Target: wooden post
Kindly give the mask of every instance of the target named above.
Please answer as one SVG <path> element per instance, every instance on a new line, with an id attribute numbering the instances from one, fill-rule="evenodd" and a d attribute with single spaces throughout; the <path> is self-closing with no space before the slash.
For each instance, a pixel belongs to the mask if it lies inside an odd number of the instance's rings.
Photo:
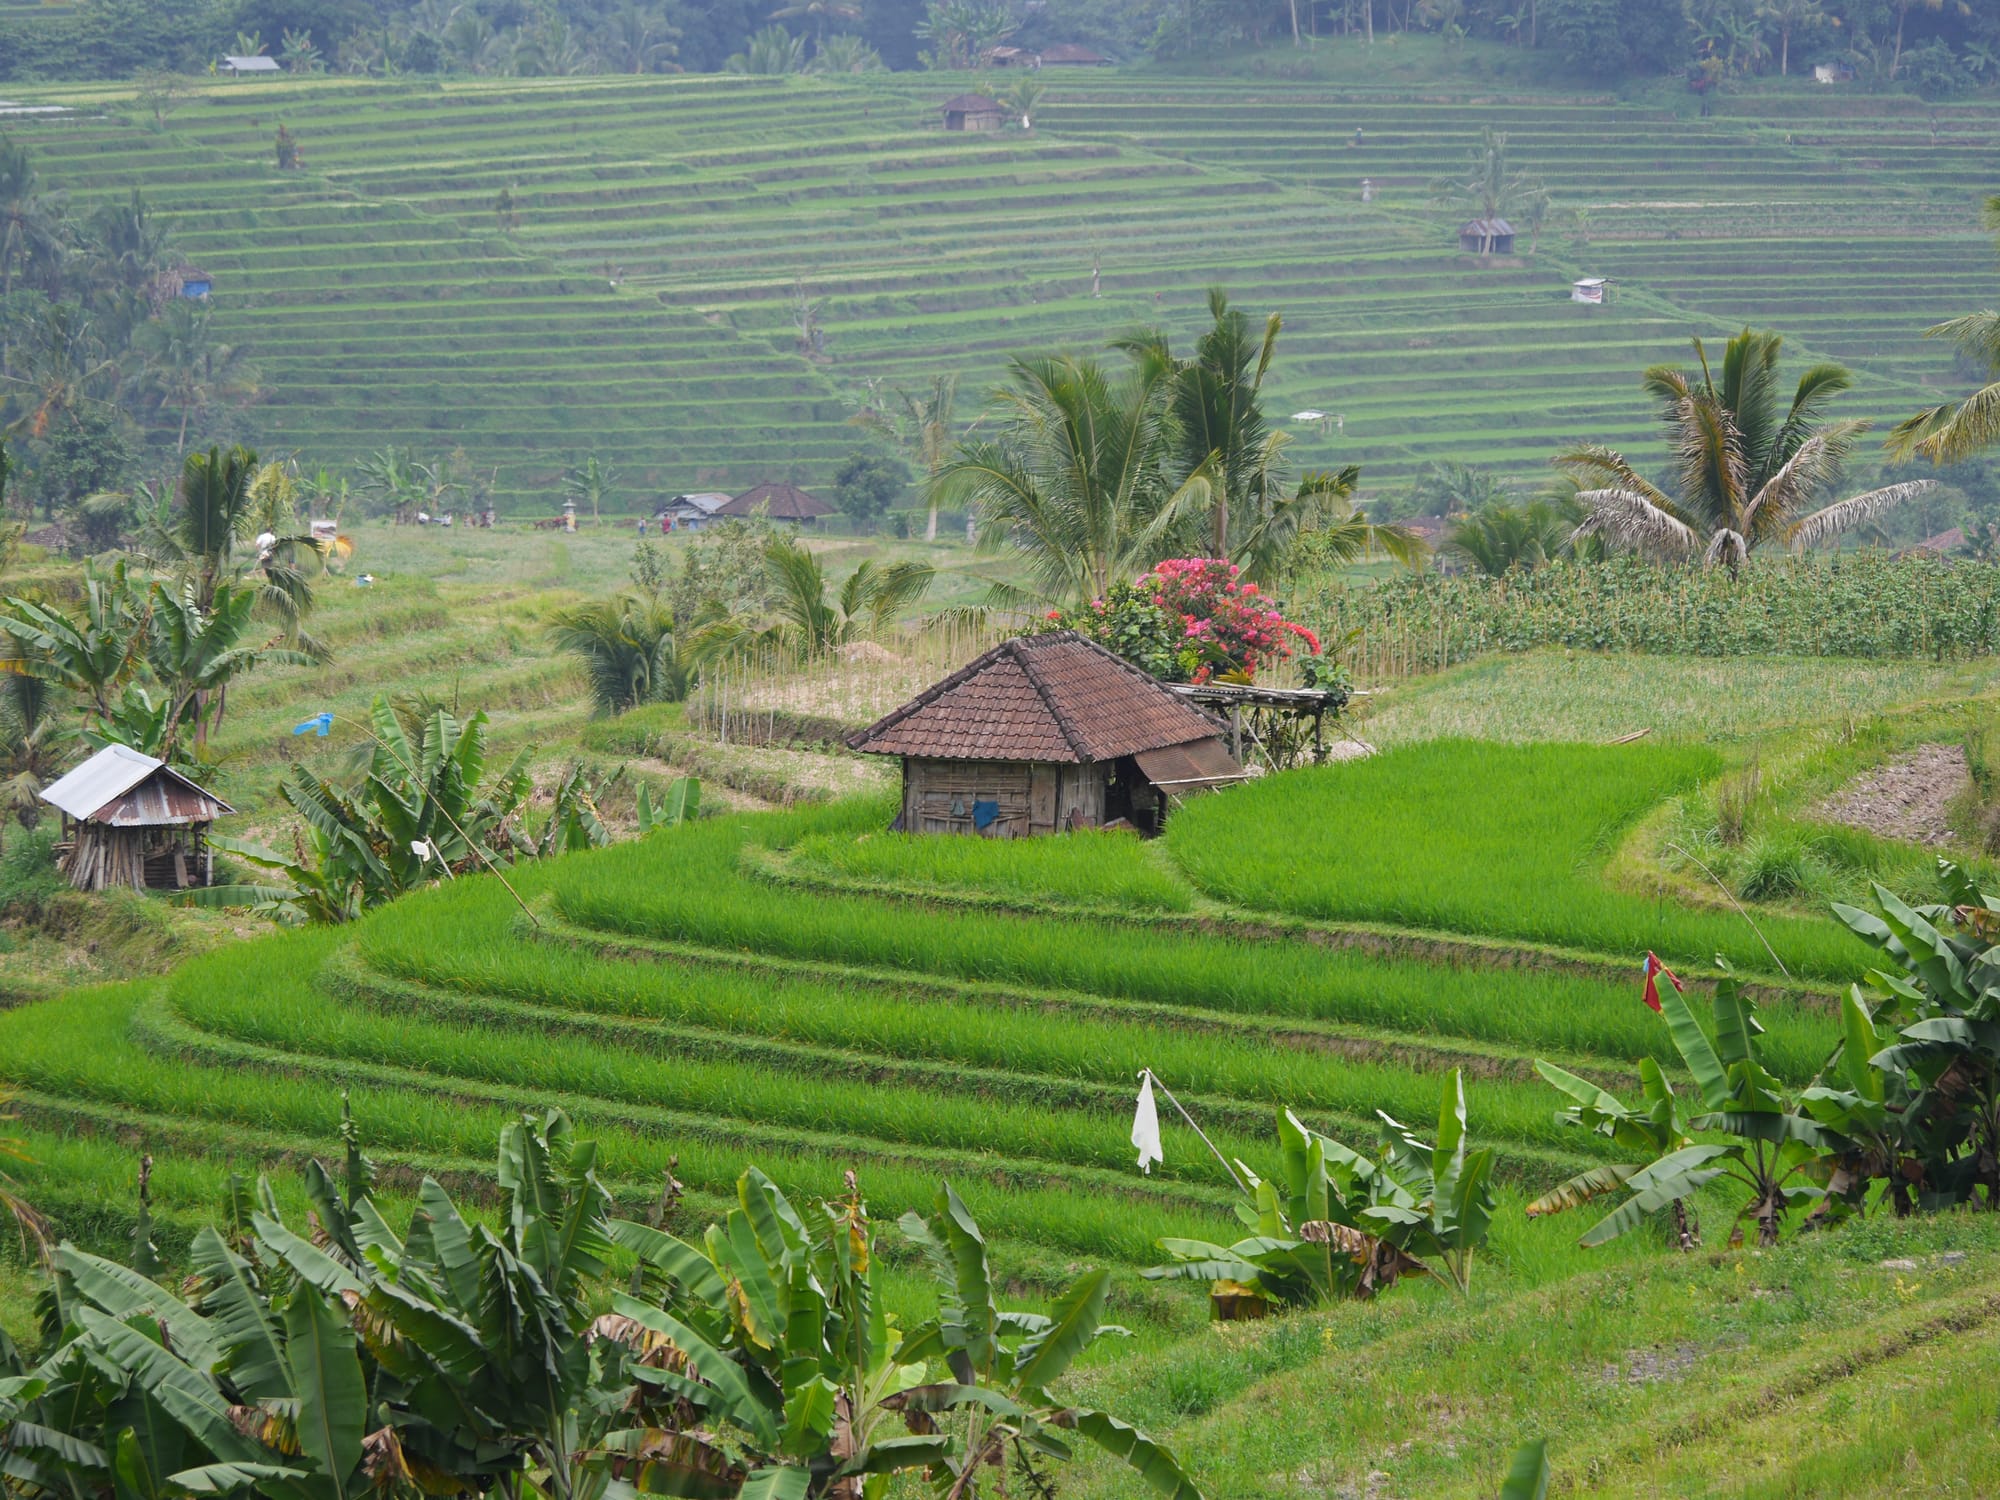
<path id="1" fill-rule="evenodd" d="M 1232 758 L 1236 759 L 1240 765 L 1242 754 L 1242 725 L 1240 704 L 1231 704 L 1229 714 Z"/>

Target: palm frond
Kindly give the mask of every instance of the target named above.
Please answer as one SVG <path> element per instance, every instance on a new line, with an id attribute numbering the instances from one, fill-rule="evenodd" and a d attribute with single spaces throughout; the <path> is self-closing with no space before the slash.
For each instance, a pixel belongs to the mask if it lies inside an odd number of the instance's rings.
<path id="1" fill-rule="evenodd" d="M 1962 401 L 1928 408 L 1894 427 L 1885 444 L 1896 457 L 1923 456 L 1940 465 L 1962 461 L 2000 442 L 2000 381 L 1988 385 Z"/>
<path id="2" fill-rule="evenodd" d="M 1835 538 L 1851 528 L 1865 523 L 1933 487 L 1933 481 L 1919 480 L 1891 485 L 1834 503 L 1801 519 L 1786 536 L 1795 550 L 1809 550 Z"/>
<path id="3" fill-rule="evenodd" d="M 1683 520 L 1641 492 L 1623 487 L 1579 491 L 1576 498 L 1587 514 L 1571 535 L 1572 546 L 1579 537 L 1600 536 L 1612 545 L 1670 557 L 1690 556 L 1701 546 L 1696 534 Z"/>

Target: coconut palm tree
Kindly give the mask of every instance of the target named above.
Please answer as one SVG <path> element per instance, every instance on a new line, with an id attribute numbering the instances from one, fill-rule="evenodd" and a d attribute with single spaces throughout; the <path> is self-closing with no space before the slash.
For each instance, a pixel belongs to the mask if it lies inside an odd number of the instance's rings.
<path id="1" fill-rule="evenodd" d="M 1149 346 L 1120 374 L 1109 373 L 1094 359 L 1066 356 L 1016 358 L 1009 366 L 1009 383 L 995 394 L 1000 430 L 995 437 L 961 444 L 930 487 L 933 506 L 943 499 L 972 506 L 980 519 L 980 543 L 989 548 L 1009 547 L 1025 562 L 1034 595 L 1048 603 L 1074 603 L 1102 596 L 1115 581 L 1135 576 L 1164 554 L 1162 545 L 1178 526 L 1194 522 L 1212 509 L 1211 483 L 1206 469 L 1175 487 L 1168 485 L 1169 403 L 1174 389 L 1173 364 Z"/>
<path id="2" fill-rule="evenodd" d="M 734 74 L 775 75 L 799 73 L 805 70 L 805 43 L 803 37 L 794 37 L 781 26 L 772 23 L 750 36 L 747 51 L 730 55 L 725 61 L 723 71 Z"/>
<path id="3" fill-rule="evenodd" d="M 208 306 L 177 297 L 155 318 L 139 327 L 135 341 L 146 362 L 142 384 L 158 411 L 178 410 L 176 456 L 184 454 L 190 422 L 218 401 L 247 399 L 256 392 L 257 373 L 240 345 L 225 344 L 214 336 Z"/>
<path id="4" fill-rule="evenodd" d="M 851 34 L 838 33 L 816 43 L 807 71 L 815 74 L 846 75 L 884 72 L 887 68 L 878 52 L 859 37 Z"/>
<path id="5" fill-rule="evenodd" d="M 1701 339 L 1693 340 L 1699 372 L 1657 365 L 1642 377 L 1670 431 L 1676 456 L 1672 496 L 1642 477 L 1622 455 L 1604 446 L 1588 445 L 1563 454 L 1555 462 L 1579 484 L 1577 499 L 1586 513 L 1574 536 L 1599 536 L 1613 546 L 1739 568 L 1758 546 L 1777 541 L 1801 550 L 1817 547 L 1929 488 L 1927 480 L 1891 485 L 1811 509 L 1837 479 L 1842 462 L 1868 423 L 1824 420 L 1826 404 L 1853 384 L 1850 372 L 1835 363 L 1814 364 L 1801 376 L 1789 405 L 1781 405 L 1778 371 L 1781 336 L 1746 329 L 1727 343 L 1718 380 Z"/>
<path id="6" fill-rule="evenodd" d="M 871 383 L 867 403 L 850 418 L 850 423 L 875 433 L 902 447 L 924 475 L 933 492 L 929 500 L 925 541 L 936 541 L 938 506 L 935 486 L 951 456 L 954 439 L 954 417 L 958 378 L 956 374 L 936 376 L 927 387 L 914 391 L 897 388 L 885 402 Z"/>
<path id="7" fill-rule="evenodd" d="M 161 495 L 141 523 L 140 551 L 150 564 L 189 587 L 194 608 L 205 613 L 213 609 L 222 588 L 251 586 L 260 612 L 278 620 L 291 640 L 305 650 L 319 655 L 321 650 L 300 628 L 314 601 L 310 580 L 295 558 L 304 550 L 318 548 L 309 536 L 280 536 L 260 529 L 260 517 L 268 513 L 254 485 L 260 468 L 256 453 L 239 446 L 224 452 L 214 449 L 187 455 L 176 495 Z"/>
<path id="8" fill-rule="evenodd" d="M 1521 506 L 1503 504 L 1490 506 L 1455 520 L 1447 533 L 1444 550 L 1482 573 L 1497 577 L 1515 569 L 1528 572 L 1564 553 L 1578 520 L 1547 500 L 1539 498 Z"/>
<path id="9" fill-rule="evenodd" d="M 858 22 L 862 16 L 862 7 L 847 0 L 792 0 L 769 13 L 771 20 L 801 19 L 813 21 L 815 28 L 815 40 L 824 43 L 829 19 L 837 25 Z"/>
<path id="10" fill-rule="evenodd" d="M 681 702 L 690 690 L 701 658 L 696 648 L 697 627 L 682 628 L 671 611 L 652 600 L 623 596 L 560 610 L 551 617 L 550 637 L 557 648 L 577 658 L 585 671 L 596 714 L 613 715 L 647 702 Z"/>
<path id="11" fill-rule="evenodd" d="M 1951 340 L 1968 357 L 1984 367 L 1995 379 L 1963 400 L 1927 408 L 1893 428 L 1887 445 L 1898 457 L 1923 456 L 1939 464 L 1956 462 L 2000 442 L 2000 311 L 1987 309 L 1929 328 L 1925 336 Z M 1987 199 L 1983 214 L 1986 227 L 2000 232 L 2000 194 Z"/>
<path id="12" fill-rule="evenodd" d="M 1531 239 L 1547 216 L 1552 197 L 1541 180 L 1512 168 L 1508 155 L 1508 136 L 1484 127 L 1480 144 L 1473 149 L 1462 172 L 1434 180 L 1430 190 L 1434 201 L 1476 219 L 1517 218 L 1531 228 Z"/>
<path id="13" fill-rule="evenodd" d="M 592 453 L 582 464 L 570 466 L 563 475 L 562 486 L 564 495 L 581 509 L 587 506 L 593 521 L 601 520 L 601 507 L 615 481 L 616 471 Z"/>
<path id="14" fill-rule="evenodd" d="M 1218 287 L 1209 289 L 1211 327 L 1198 339 L 1192 359 L 1177 360 L 1157 330 L 1115 344 L 1140 362 L 1161 361 L 1170 371 L 1169 476 L 1177 489 L 1198 477 L 1208 485 L 1209 511 L 1205 537 L 1188 528 L 1172 542 L 1179 552 L 1202 551 L 1237 562 L 1251 579 L 1262 581 L 1277 569 L 1295 538 L 1308 531 L 1335 530 L 1321 542 L 1346 559 L 1379 549 L 1410 565 L 1418 561 L 1421 545 L 1404 529 L 1373 524 L 1353 505 L 1360 472 L 1353 466 L 1334 473 L 1309 473 L 1292 486 L 1284 454 L 1293 439 L 1288 432 L 1270 427 L 1261 406 L 1261 385 L 1273 359 L 1282 318 L 1270 314 L 1259 333 Z"/>
<path id="15" fill-rule="evenodd" d="M 805 657 L 825 654 L 851 642 L 879 635 L 927 592 L 936 577 L 935 569 L 924 562 L 904 561 L 877 567 L 872 559 L 861 562 L 830 602 L 827 596 L 828 581 L 818 558 L 792 537 L 776 537 L 766 546 L 766 564 L 774 587 L 779 623 L 770 636 Z"/>
<path id="16" fill-rule="evenodd" d="M 0 140 L 0 299 L 11 294 L 19 277 L 47 282 L 59 266 L 68 240 L 60 195 L 44 194 L 28 149 L 10 141 Z"/>

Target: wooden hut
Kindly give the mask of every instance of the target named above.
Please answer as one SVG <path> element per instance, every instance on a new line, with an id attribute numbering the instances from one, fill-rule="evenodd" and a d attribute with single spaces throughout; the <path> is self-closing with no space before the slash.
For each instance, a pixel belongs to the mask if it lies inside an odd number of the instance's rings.
<path id="1" fill-rule="evenodd" d="M 974 94 L 961 94 L 950 99 L 940 106 L 945 130 L 971 132 L 1001 130 L 1008 116 L 1008 110 L 997 101 L 985 96 Z"/>
<path id="2" fill-rule="evenodd" d="M 714 513 L 720 518 L 754 516 L 761 507 L 769 520 L 811 525 L 823 517 L 835 514 L 832 507 L 789 482 L 761 484 L 733 498 Z"/>
<path id="3" fill-rule="evenodd" d="M 1477 255 L 1511 255 L 1514 251 L 1515 230 L 1507 220 L 1498 217 L 1474 219 L 1463 224 L 1458 232 L 1462 252 Z"/>
<path id="4" fill-rule="evenodd" d="M 205 837 L 212 820 L 234 809 L 164 763 L 123 745 L 108 745 L 39 794 L 62 813 L 64 838 L 59 865 L 76 889 L 94 891 L 114 887 L 183 889 L 212 883 L 212 853 Z"/>
<path id="5" fill-rule="evenodd" d="M 1109 824 L 1159 832 L 1174 799 L 1234 784 L 1247 774 L 1223 745 L 1224 726 L 1136 667 L 1073 631 L 1015 638 L 999 645 L 846 742 L 858 752 L 901 757 L 904 795 L 895 829 L 916 833 L 971 833 L 1006 839 Z"/>

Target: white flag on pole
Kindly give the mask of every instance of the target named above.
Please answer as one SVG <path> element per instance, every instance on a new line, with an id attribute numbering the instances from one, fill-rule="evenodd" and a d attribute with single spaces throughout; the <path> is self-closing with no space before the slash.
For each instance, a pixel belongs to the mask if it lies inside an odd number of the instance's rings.
<path id="1" fill-rule="evenodd" d="M 1138 1097 L 1130 1141 L 1138 1151 L 1138 1165 L 1141 1171 L 1149 1175 L 1151 1164 L 1163 1161 L 1159 1125 L 1153 1093 L 1152 1077 L 1149 1070 L 1142 1074 L 1142 1084 Z"/>

